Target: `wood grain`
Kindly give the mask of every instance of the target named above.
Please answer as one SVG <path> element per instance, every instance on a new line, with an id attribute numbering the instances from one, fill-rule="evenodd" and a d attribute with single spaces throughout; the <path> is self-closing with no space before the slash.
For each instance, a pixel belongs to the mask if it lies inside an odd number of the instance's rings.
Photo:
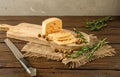
<path id="1" fill-rule="evenodd" d="M 71 69 L 59 62 L 54 61 L 45 59 L 46 58 L 26 58 L 32 66 L 37 68 L 38 73 L 37 77 L 74 77 L 72 76 L 77 77 L 120 77 L 120 40 L 119 41 L 120 37 L 120 17 L 112 17 L 115 19 L 109 23 L 108 22 L 108 26 L 104 28 L 99 31 L 92 32 L 85 28 L 85 21 L 89 20 L 90 21 L 94 20 L 98 18 L 102 18 L 100 16 L 94 17 L 90 17 L 70 16 L 66 16 L 64 17 L 58 17 L 61 18 L 63 20 L 63 24 L 65 29 L 70 29 L 71 31 L 73 27 L 77 27 L 76 28 L 87 33 L 91 33 L 96 35 L 100 38 L 107 38 L 110 43 L 115 49 L 117 53 L 116 56 L 111 57 L 107 57 L 93 61 L 79 68 L 75 69 Z M 0 31 L 0 69 L 0 76 L 3 77 L 29 77 L 29 76 L 25 71 L 17 60 L 14 56 L 10 50 L 5 44 L 3 40 L 6 38 L 6 32 Z M 0 17 L 0 24 L 4 23 L 5 24 L 9 24 L 14 25 L 23 22 L 27 22 L 35 24 L 41 24 L 41 22 L 45 19 L 50 17 L 51 16 L 35 17 L 18 17 L 12 17 L 8 16 L 10 17 Z M 18 48 L 18 49 L 22 49 L 22 47 L 28 42 L 12 39 L 11 39 Z"/>
<path id="2" fill-rule="evenodd" d="M 119 77 L 119 75 L 120 71 L 116 71 L 106 70 L 68 70 L 54 69 L 37 69 L 37 76 L 35 77 L 75 77 L 73 76 L 78 77 Z M 30 77 L 25 71 L 23 68 L 11 68 L 13 69 L 9 68 L 3 68 L 5 69 L 0 69 L 0 75 L 3 77 Z"/>
<path id="3" fill-rule="evenodd" d="M 98 36 L 99 39 L 107 38 L 107 40 L 111 43 L 120 43 L 120 39 L 119 41 L 120 35 L 119 37 L 120 34 L 110 34 L 112 35 L 108 34 L 110 35 L 105 34 L 107 35 L 103 34 L 105 35 L 96 34 L 94 35 Z M 0 34 L 0 42 L 4 42 L 2 41 L 7 37 L 5 35 L 7 34 Z M 11 39 L 15 41 L 12 42 L 17 42 L 26 43 L 19 40 L 17 40 Z"/>

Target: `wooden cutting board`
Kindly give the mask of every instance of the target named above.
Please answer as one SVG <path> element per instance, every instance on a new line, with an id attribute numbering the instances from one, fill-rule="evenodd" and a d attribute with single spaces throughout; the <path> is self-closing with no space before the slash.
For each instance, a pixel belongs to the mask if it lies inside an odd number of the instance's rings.
<path id="1" fill-rule="evenodd" d="M 41 25 L 31 24 L 26 23 L 22 23 L 20 24 L 19 24 L 15 26 L 4 24 L 0 25 L 1 27 L 0 26 L 1 30 L 7 30 L 7 37 L 13 38 L 21 40 L 34 42 L 48 45 L 49 44 L 45 39 L 37 37 L 40 36 L 38 35 L 42 33 L 41 32 L 42 29 Z"/>
<path id="2" fill-rule="evenodd" d="M 59 45 L 55 43 L 52 41 L 48 41 L 44 38 L 41 36 L 42 29 L 41 25 L 32 24 L 28 23 L 21 23 L 19 24 L 14 26 L 6 24 L 2 24 L 0 25 L 0 29 L 3 30 L 7 31 L 7 37 L 21 40 L 26 41 L 37 43 L 50 46 L 58 49 L 64 49 L 62 50 L 66 49 L 71 50 L 77 49 L 81 46 L 86 45 L 84 44 L 79 44 L 81 45 L 75 44 L 61 45 Z M 85 33 L 82 33 L 87 36 L 89 36 Z"/>

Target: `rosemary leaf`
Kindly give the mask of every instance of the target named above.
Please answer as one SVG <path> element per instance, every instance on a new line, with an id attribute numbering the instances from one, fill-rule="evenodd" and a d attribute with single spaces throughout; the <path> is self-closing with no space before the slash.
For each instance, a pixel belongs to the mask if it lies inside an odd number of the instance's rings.
<path id="1" fill-rule="evenodd" d="M 106 26 L 107 26 L 106 23 L 107 22 L 113 19 L 112 18 L 111 16 L 109 16 L 99 19 L 95 20 L 97 21 L 87 22 L 86 21 L 87 26 L 86 26 L 89 30 L 93 31 L 98 30 Z"/>
<path id="2" fill-rule="evenodd" d="M 87 43 L 87 41 L 83 34 L 80 32 L 82 31 L 80 31 L 75 28 L 74 29 L 73 28 L 74 32 L 78 34 L 78 35 L 82 40 L 82 42 Z"/>
<path id="3" fill-rule="evenodd" d="M 101 40 L 97 43 L 93 45 L 93 48 L 92 48 L 87 56 L 87 59 L 90 59 L 93 55 L 95 51 L 104 45 L 108 43 L 109 42 L 104 41 L 107 39 L 102 39 L 104 40 Z"/>
<path id="4" fill-rule="evenodd" d="M 84 53 L 88 51 L 89 51 L 90 47 L 91 46 L 85 46 L 81 48 L 75 53 L 68 55 L 68 57 L 72 58 L 76 58 L 83 54 Z"/>
<path id="5" fill-rule="evenodd" d="M 98 42 L 92 45 L 88 45 L 80 48 L 76 53 L 69 54 L 68 57 L 71 58 L 76 58 L 84 54 L 84 53 L 88 53 L 87 58 L 88 59 L 90 59 L 93 55 L 95 51 L 104 45 L 108 43 L 105 41 L 105 39 L 104 39 L 102 40 L 101 40 Z"/>

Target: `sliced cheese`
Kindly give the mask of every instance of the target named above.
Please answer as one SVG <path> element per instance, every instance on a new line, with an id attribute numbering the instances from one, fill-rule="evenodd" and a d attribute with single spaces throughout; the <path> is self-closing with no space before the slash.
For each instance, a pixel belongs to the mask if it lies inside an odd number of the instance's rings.
<path id="1" fill-rule="evenodd" d="M 77 42 L 78 40 L 79 39 L 75 37 L 71 31 L 67 30 L 65 30 L 63 29 L 62 31 L 50 34 L 47 35 L 49 36 L 47 36 L 49 40 L 52 40 L 56 43 L 60 45 L 64 45 Z"/>
<path id="2" fill-rule="evenodd" d="M 42 22 L 42 35 L 46 35 L 57 32 L 61 31 L 62 27 L 62 20 L 58 18 L 49 18 L 45 20 Z"/>
<path id="3" fill-rule="evenodd" d="M 58 40 L 63 38 L 64 39 L 66 37 L 71 35 L 71 32 L 68 30 L 61 30 L 60 32 L 52 33 L 53 34 L 48 34 L 47 38 L 48 36 L 48 39 L 53 40 Z"/>
<path id="4" fill-rule="evenodd" d="M 74 35 L 70 35 L 68 36 L 67 36 L 56 39 L 58 41 L 65 41 L 70 40 L 76 37 L 72 36 Z"/>
<path id="5" fill-rule="evenodd" d="M 59 45 L 66 45 L 71 43 L 75 43 L 78 39 L 73 36 L 68 36 L 70 37 L 63 39 L 65 40 L 55 40 L 53 41 Z"/>

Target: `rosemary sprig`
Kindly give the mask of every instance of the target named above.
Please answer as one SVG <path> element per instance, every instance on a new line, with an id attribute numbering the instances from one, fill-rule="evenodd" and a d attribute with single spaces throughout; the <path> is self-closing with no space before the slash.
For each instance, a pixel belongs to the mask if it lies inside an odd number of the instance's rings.
<path id="1" fill-rule="evenodd" d="M 87 56 L 87 59 L 90 59 L 93 55 L 95 51 L 104 45 L 108 43 L 109 42 L 104 41 L 107 39 L 102 39 L 104 40 L 100 40 L 98 43 L 94 44 L 89 53 Z"/>
<path id="2" fill-rule="evenodd" d="M 82 40 L 82 42 L 87 43 L 87 41 L 83 34 L 80 32 L 82 31 L 80 31 L 75 28 L 73 28 L 74 32 L 78 34 L 78 35 Z"/>
<path id="3" fill-rule="evenodd" d="M 105 41 L 105 39 L 104 39 L 102 40 L 101 40 L 98 42 L 92 45 L 88 45 L 81 48 L 75 53 L 71 54 L 68 55 L 69 58 L 76 58 L 85 53 L 88 53 L 87 58 L 88 59 L 90 59 L 93 55 L 95 51 L 104 45 L 108 43 Z"/>
<path id="4" fill-rule="evenodd" d="M 91 46 L 83 46 L 85 47 L 81 47 L 76 53 L 70 54 L 67 56 L 71 58 L 76 58 L 83 54 L 83 53 L 88 52 L 91 48 Z"/>
<path id="5" fill-rule="evenodd" d="M 86 26 L 89 30 L 93 31 L 98 30 L 104 27 L 105 26 L 107 26 L 106 23 L 107 22 L 113 19 L 112 18 L 111 16 L 108 16 L 100 19 L 95 20 L 97 21 L 87 22 L 86 21 L 87 26 Z"/>

